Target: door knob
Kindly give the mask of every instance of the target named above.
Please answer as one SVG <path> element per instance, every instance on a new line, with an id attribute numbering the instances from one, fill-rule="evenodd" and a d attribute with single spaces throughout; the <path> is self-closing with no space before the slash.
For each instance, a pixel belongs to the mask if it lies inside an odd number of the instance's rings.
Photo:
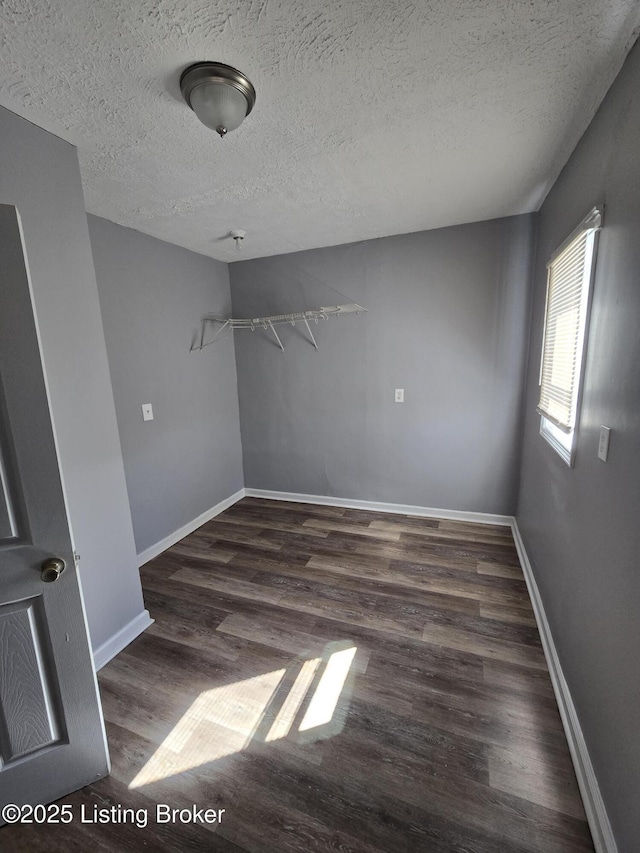
<path id="1" fill-rule="evenodd" d="M 44 562 L 41 567 L 41 580 L 46 583 L 50 583 L 56 581 L 65 568 L 65 564 L 64 561 L 58 558 L 50 558 Z"/>

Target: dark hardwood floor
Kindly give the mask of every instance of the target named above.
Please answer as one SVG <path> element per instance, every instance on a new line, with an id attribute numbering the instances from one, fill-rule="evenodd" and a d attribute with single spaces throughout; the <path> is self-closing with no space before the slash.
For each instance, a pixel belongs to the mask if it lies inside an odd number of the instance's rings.
<path id="1" fill-rule="evenodd" d="M 301 853 L 326 850 L 347 853 L 463 853 L 575 853 L 593 848 L 525 584 L 508 528 L 246 498 L 142 568 L 145 599 L 156 624 L 98 673 L 114 770 L 110 777 L 60 801 L 73 805 L 75 819 L 68 827 L 6 827 L 0 831 L 2 851 L 219 851 L 223 853 Z M 150 815 L 148 825 L 79 823 L 81 806 L 87 814 L 119 806 Z M 156 803 L 175 808 L 216 809 L 216 823 L 157 823 Z"/>

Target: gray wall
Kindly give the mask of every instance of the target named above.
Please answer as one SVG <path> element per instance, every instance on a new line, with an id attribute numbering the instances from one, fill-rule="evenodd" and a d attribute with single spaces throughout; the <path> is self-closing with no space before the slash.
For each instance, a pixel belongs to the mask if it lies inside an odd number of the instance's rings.
<path id="1" fill-rule="evenodd" d="M 368 314 L 329 319 L 314 327 L 320 350 L 315 352 L 301 327 L 278 327 L 286 350 L 282 354 L 269 334 L 261 330 L 235 332 L 245 482 L 247 487 L 490 513 L 513 513 L 515 508 L 529 293 L 533 217 L 523 216 L 231 264 L 230 269 L 234 316 L 252 316 L 314 306 L 313 298 L 339 300 L 328 288 L 334 288 L 368 309 Z M 405 389 L 405 404 L 393 403 L 396 387 Z"/>
<path id="2" fill-rule="evenodd" d="M 621 851 L 637 851 L 640 837 L 640 483 L 640 152 L 640 49 L 637 45 L 541 210 L 534 297 L 521 487 L 517 517 L 538 583 L 561 660 Z M 544 307 L 546 259 L 596 202 L 604 201 L 606 208 L 597 261 L 581 417 L 574 470 L 567 467 L 538 434 L 539 419 L 535 412 Z M 596 457 L 600 424 L 612 427 L 609 461 L 604 464 Z"/>
<path id="3" fill-rule="evenodd" d="M 229 279 L 227 265 L 90 215 L 89 226 L 136 543 L 139 554 L 243 487 L 235 359 L 232 341 L 223 341 L 201 352 L 189 352 L 194 337 L 199 334 L 200 315 L 210 312 L 230 313 Z M 141 403 L 153 404 L 154 421 L 142 421 Z"/>
<path id="4" fill-rule="evenodd" d="M 75 148 L 0 107 L 0 202 L 15 205 L 21 216 L 39 326 L 53 422 L 74 547 L 82 556 L 80 572 L 93 648 L 99 646 L 143 611 L 143 605 L 116 421 L 80 177 Z"/>

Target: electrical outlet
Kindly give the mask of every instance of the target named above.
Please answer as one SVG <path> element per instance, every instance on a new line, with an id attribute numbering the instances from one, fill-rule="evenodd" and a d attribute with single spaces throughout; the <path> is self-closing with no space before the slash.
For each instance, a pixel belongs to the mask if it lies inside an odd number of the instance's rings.
<path id="1" fill-rule="evenodd" d="M 142 404 L 142 412 L 144 421 L 150 421 L 154 419 L 152 404 L 148 403 L 146 404 Z"/>
<path id="2" fill-rule="evenodd" d="M 398 403 L 403 403 L 404 401 L 404 389 L 397 389 L 399 388 L 395 389 L 395 402 Z"/>
<path id="3" fill-rule="evenodd" d="M 608 457 L 611 428 L 605 426 L 601 426 L 598 450 L 598 456 L 601 460 L 606 462 Z"/>

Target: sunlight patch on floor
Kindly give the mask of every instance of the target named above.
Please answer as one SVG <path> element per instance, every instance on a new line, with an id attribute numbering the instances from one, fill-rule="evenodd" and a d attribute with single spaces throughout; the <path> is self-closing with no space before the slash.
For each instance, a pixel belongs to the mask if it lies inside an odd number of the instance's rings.
<path id="1" fill-rule="evenodd" d="M 224 758 L 242 751 L 254 738 L 269 743 L 291 737 L 295 740 L 299 733 L 317 730 L 317 739 L 334 736 L 342 729 L 347 705 L 335 714 L 357 651 L 356 646 L 342 642 L 328 644 L 323 656 L 302 661 L 298 659 L 286 669 L 280 669 L 205 691 L 200 694 L 131 782 L 128 788 L 135 789 Z M 299 669 L 289 690 L 282 684 L 288 671 L 292 679 L 295 667 Z M 301 715 L 303 719 L 295 731 L 295 722 Z M 315 738 L 305 736 L 304 742 L 309 742 Z"/>
<path id="2" fill-rule="evenodd" d="M 304 662 L 300 671 L 291 689 L 281 707 L 265 739 L 267 743 L 287 736 L 294 721 L 296 715 L 302 704 L 313 681 L 316 672 L 321 662 L 321 658 L 314 658 Z"/>
<path id="3" fill-rule="evenodd" d="M 305 731 L 319 726 L 328 724 L 332 719 L 356 652 L 355 646 L 332 654 L 328 661 L 309 706 L 299 727 L 299 731 Z"/>
<path id="4" fill-rule="evenodd" d="M 221 758 L 239 751 L 249 742 L 261 720 L 265 709 L 287 670 L 281 669 L 206 691 L 198 697 L 165 739 L 153 756 L 130 783 L 129 788 L 137 788 L 166 777 Z"/>

